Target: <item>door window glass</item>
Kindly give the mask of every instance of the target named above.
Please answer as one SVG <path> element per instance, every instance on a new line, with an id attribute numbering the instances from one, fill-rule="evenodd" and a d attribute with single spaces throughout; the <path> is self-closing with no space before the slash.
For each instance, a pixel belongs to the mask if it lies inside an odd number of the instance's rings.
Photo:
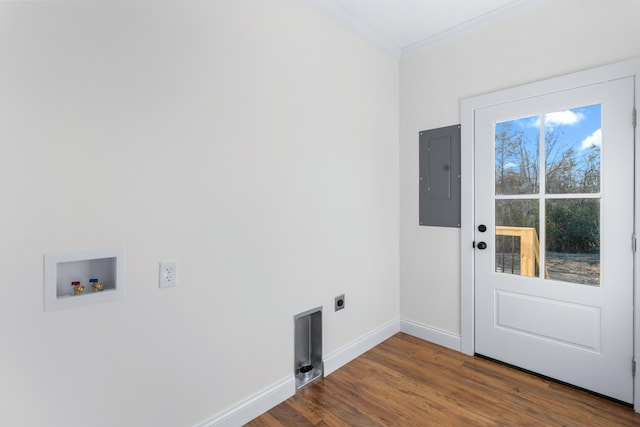
<path id="1" fill-rule="evenodd" d="M 534 277 L 539 277 L 540 261 L 540 244 L 538 239 L 539 225 L 539 202 L 535 199 L 518 199 L 514 200 L 496 200 L 495 206 L 496 240 L 496 264 L 495 268 L 497 272 L 511 274 Z"/>
<path id="2" fill-rule="evenodd" d="M 539 117 L 535 116 L 503 122 L 496 124 L 495 141 L 495 152 L 496 158 L 495 171 L 496 195 L 508 195 L 537 194 L 539 190 L 539 163 L 540 121 Z"/>
<path id="3" fill-rule="evenodd" d="M 600 104 L 545 114 L 545 126 L 544 131 L 545 138 L 544 152 L 545 150 L 546 193 L 555 194 L 598 193 L 600 189 L 600 174 L 601 118 Z"/>
<path id="4" fill-rule="evenodd" d="M 496 123 L 495 132 L 495 230 L 496 239 L 495 272 L 543 278 L 573 283 L 600 286 L 600 194 L 602 133 L 601 126 L 601 106 L 597 104 Z"/>
<path id="5" fill-rule="evenodd" d="M 600 199 L 554 199 L 546 200 L 546 270 L 550 279 L 582 284 L 599 285 L 600 281 Z"/>

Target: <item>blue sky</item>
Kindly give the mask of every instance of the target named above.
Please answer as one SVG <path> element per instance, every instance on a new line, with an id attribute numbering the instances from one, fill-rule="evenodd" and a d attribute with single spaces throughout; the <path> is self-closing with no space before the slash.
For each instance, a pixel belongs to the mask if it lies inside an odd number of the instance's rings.
<path id="1" fill-rule="evenodd" d="M 601 147 L 601 104 L 594 105 L 545 114 L 545 125 L 547 129 L 551 129 L 562 132 L 572 144 L 579 144 L 580 149 L 584 150 L 594 146 Z"/>
<path id="2" fill-rule="evenodd" d="M 601 104 L 594 105 L 581 107 L 553 112 L 545 114 L 545 126 L 547 130 L 551 130 L 562 133 L 564 141 L 582 150 L 589 148 L 594 145 L 601 146 Z M 525 133 L 528 140 L 534 141 L 539 131 L 541 116 L 534 116 L 521 119 L 515 121 Z"/>
<path id="3" fill-rule="evenodd" d="M 546 131 L 552 131 L 560 135 L 560 140 L 565 150 L 573 146 L 577 155 L 595 146 L 600 147 L 602 138 L 601 125 L 601 104 L 595 104 L 571 109 L 558 111 L 544 114 Z M 529 152 L 533 151 L 540 130 L 541 116 L 531 116 L 523 118 L 496 124 L 496 132 L 500 131 L 503 126 L 510 124 L 523 133 Z M 512 163 L 504 166 L 517 166 Z"/>

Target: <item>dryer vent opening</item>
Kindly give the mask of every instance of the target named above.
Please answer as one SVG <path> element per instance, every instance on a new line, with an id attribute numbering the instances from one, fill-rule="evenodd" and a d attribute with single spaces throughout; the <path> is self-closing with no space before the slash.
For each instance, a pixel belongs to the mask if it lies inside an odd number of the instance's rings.
<path id="1" fill-rule="evenodd" d="M 295 365 L 294 369 L 296 385 L 296 389 L 300 389 L 311 382 L 321 377 L 323 373 L 322 364 L 322 308 L 319 307 L 294 316 L 295 331 L 294 342 L 295 349 L 294 356 Z"/>

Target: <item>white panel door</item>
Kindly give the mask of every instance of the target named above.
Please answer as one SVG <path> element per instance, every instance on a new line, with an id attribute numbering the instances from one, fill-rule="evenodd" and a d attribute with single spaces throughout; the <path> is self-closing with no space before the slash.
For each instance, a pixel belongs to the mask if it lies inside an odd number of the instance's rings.
<path id="1" fill-rule="evenodd" d="M 475 348 L 477 353 L 630 403 L 633 399 L 632 361 L 633 357 L 633 255 L 632 249 L 633 221 L 634 143 L 632 117 L 634 102 L 633 78 L 626 78 L 477 109 L 475 113 Z"/>

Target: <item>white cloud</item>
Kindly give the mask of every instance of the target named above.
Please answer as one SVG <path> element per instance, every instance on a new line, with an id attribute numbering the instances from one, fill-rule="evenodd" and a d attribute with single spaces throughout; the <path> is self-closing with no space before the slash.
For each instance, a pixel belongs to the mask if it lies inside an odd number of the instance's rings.
<path id="1" fill-rule="evenodd" d="M 601 129 L 597 129 L 597 130 L 583 140 L 581 144 L 581 150 L 583 150 L 594 147 L 601 147 L 602 133 Z"/>
<path id="2" fill-rule="evenodd" d="M 518 166 L 519 165 L 513 162 L 509 162 L 504 165 L 504 169 L 516 169 Z"/>
<path id="3" fill-rule="evenodd" d="M 587 118 L 583 113 L 572 111 L 574 110 L 565 110 L 545 114 L 544 117 L 545 123 L 545 127 L 552 130 L 557 126 L 569 126 L 576 125 Z M 532 128 L 539 128 L 541 123 L 541 115 L 529 118 L 524 122 L 524 126 Z"/>
<path id="4" fill-rule="evenodd" d="M 531 119 L 527 122 L 527 126 L 533 128 L 539 128 L 540 126 L 540 116 L 537 116 Z"/>
<path id="5" fill-rule="evenodd" d="M 566 110 L 550 113 L 545 114 L 545 121 L 546 125 L 551 127 L 561 125 L 574 125 L 586 118 L 584 114 L 575 112 L 571 110 Z"/>

